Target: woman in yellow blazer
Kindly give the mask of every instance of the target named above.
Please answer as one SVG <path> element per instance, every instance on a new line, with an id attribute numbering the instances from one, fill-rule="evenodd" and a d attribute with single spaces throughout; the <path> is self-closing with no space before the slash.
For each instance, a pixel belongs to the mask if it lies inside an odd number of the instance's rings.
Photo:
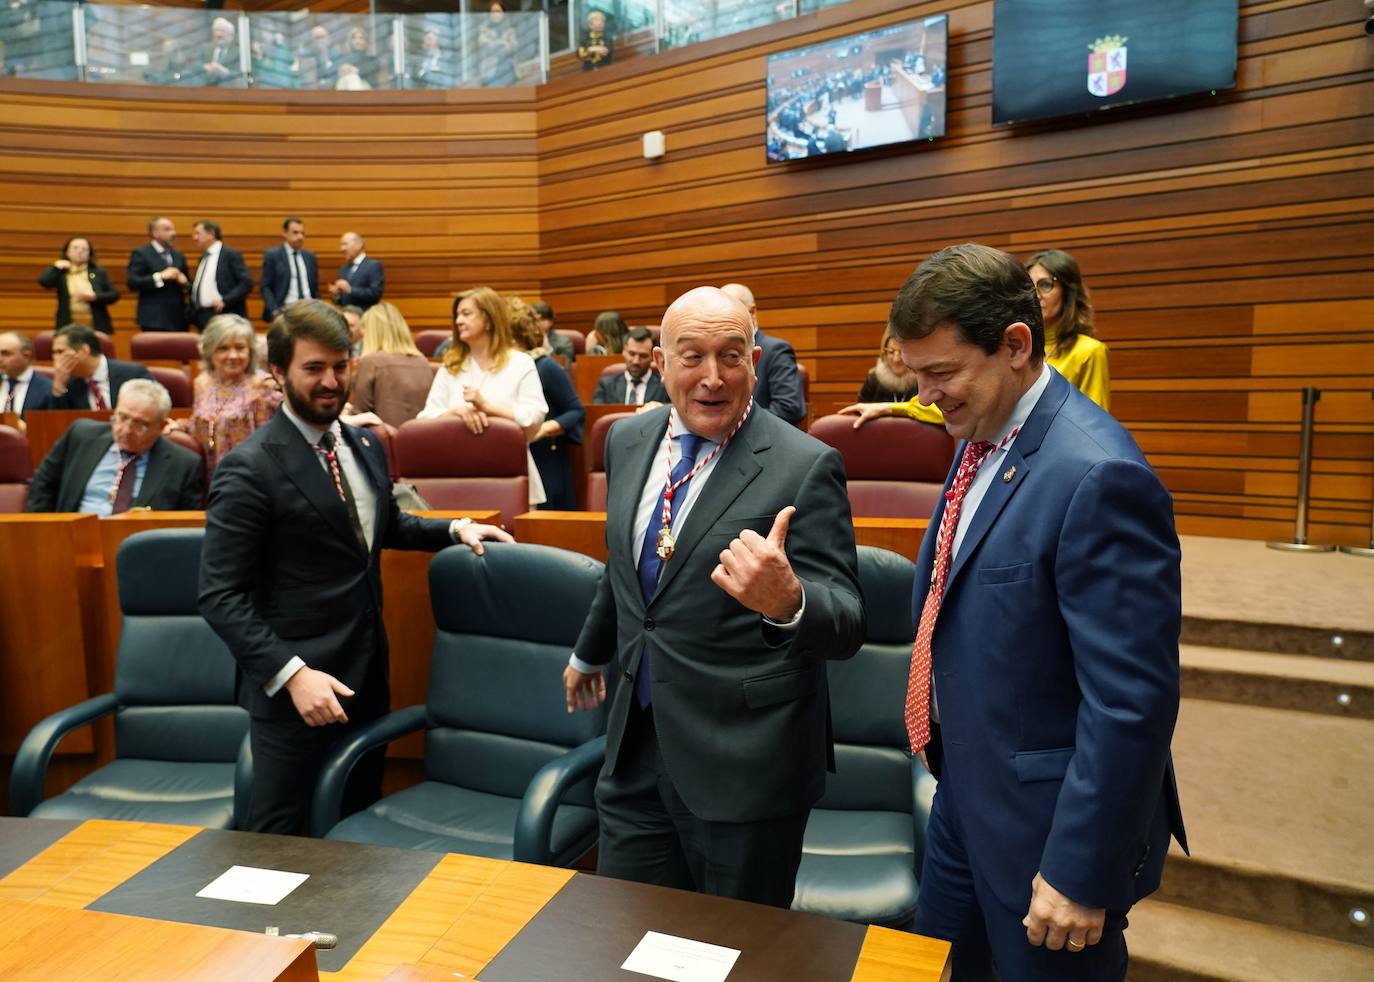
<path id="1" fill-rule="evenodd" d="M 1091 300 L 1077 263 L 1071 255 L 1061 250 L 1053 249 L 1035 253 L 1026 262 L 1026 268 L 1036 288 L 1045 326 L 1045 348 L 1047 362 L 1105 410 L 1110 411 L 1110 381 L 1107 346 L 1095 337 Z M 869 419 L 889 415 L 904 415 L 922 422 L 943 425 L 943 416 L 936 405 L 923 406 L 916 397 L 904 402 L 876 403 L 858 403 L 839 410 L 843 414 L 857 414 L 856 429 Z"/>

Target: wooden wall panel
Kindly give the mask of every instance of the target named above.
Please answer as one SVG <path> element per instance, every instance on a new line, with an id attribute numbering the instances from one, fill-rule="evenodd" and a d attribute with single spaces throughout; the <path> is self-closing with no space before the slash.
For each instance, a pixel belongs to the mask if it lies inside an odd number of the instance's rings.
<path id="1" fill-rule="evenodd" d="M 1242 0 L 1238 85 L 1231 91 L 1095 116 L 1000 128 L 991 127 L 991 0 L 857 0 L 813 15 L 521 90 L 367 94 L 169 92 L 0 80 L 0 327 L 45 328 L 53 303 L 32 281 L 68 233 L 84 231 L 118 271 L 150 212 L 169 212 L 186 238 L 195 217 L 215 217 L 255 264 L 287 211 L 301 213 L 326 270 L 333 268 L 337 234 L 352 227 L 368 235 L 369 252 L 387 262 L 388 291 L 417 329 L 445 326 L 452 293 L 479 282 L 551 301 L 566 326 L 585 330 L 601 309 L 619 309 L 632 323 L 656 321 L 667 303 L 689 286 L 741 278 L 756 291 L 762 325 L 791 340 L 811 372 L 814 413 L 850 403 L 873 356 L 892 296 L 919 259 L 949 242 L 977 240 L 1020 254 L 1055 245 L 1076 253 L 1095 295 L 1100 336 L 1112 348 L 1113 406 L 1172 485 L 1184 531 L 1265 537 L 1292 531 L 1300 388 L 1320 386 L 1311 535 L 1348 543 L 1367 540 L 1374 447 L 1374 46 L 1361 32 L 1362 8 L 1345 0 Z M 846 159 L 766 165 L 762 143 L 765 59 L 769 53 L 937 12 L 950 14 L 947 137 L 927 144 L 867 152 Z M 640 157 L 641 132 L 664 130 L 668 156 L 653 163 Z M 127 328 L 134 306 L 128 297 L 115 308 L 116 323 Z"/>

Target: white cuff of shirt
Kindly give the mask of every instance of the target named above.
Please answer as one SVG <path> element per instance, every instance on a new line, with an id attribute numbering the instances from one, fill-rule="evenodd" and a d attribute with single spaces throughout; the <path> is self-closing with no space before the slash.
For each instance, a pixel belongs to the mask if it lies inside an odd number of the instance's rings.
<path id="1" fill-rule="evenodd" d="M 306 667 L 304 662 L 299 656 L 293 656 L 279 672 L 264 685 L 264 692 L 269 698 L 274 697 L 299 670 Z"/>
<path id="2" fill-rule="evenodd" d="M 462 544 L 461 531 L 469 525 L 473 524 L 474 520 L 469 517 L 462 517 L 451 521 L 449 528 L 449 533 L 454 544 Z"/>
<path id="3" fill-rule="evenodd" d="M 802 596 L 801 605 L 795 615 L 786 622 L 782 622 L 774 621 L 763 614 L 763 621 L 767 624 L 782 630 L 795 630 L 800 624 L 805 608 L 805 597 L 804 584 L 801 587 Z"/>
<path id="4" fill-rule="evenodd" d="M 585 662 L 574 653 L 570 655 L 569 664 L 574 670 L 584 674 L 596 674 L 601 672 L 604 666 L 593 665 Z"/>
<path id="5" fill-rule="evenodd" d="M 162 277 L 160 272 L 153 272 L 152 278 L 157 288 L 161 288 L 164 284 Z"/>

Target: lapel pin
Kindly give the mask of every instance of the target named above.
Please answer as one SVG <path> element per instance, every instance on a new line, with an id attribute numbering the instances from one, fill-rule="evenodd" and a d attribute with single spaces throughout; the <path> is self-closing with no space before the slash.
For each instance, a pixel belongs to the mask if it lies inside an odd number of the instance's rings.
<path id="1" fill-rule="evenodd" d="M 1017 468 L 1013 465 L 1006 470 L 1002 476 L 1003 482 L 1009 484 L 1014 478 L 1017 472 Z"/>
<path id="2" fill-rule="evenodd" d="M 370 447 L 370 443 L 366 436 L 361 436 L 360 438 L 361 442 L 364 447 Z"/>

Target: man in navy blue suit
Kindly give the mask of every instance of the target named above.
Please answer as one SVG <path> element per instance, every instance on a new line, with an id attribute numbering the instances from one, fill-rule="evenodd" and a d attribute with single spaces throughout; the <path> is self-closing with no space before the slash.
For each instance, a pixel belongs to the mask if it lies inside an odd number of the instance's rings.
<path id="1" fill-rule="evenodd" d="M 720 288 L 726 293 L 738 300 L 748 309 L 755 331 L 755 344 L 762 350 L 756 368 L 756 382 L 753 395 L 755 404 L 794 425 L 800 424 L 806 417 L 807 405 L 794 349 L 788 341 L 765 334 L 758 326 L 756 302 L 751 290 L 743 284 L 731 283 Z"/>
<path id="2" fill-rule="evenodd" d="M 31 366 L 33 358 L 33 345 L 29 336 L 16 332 L 0 333 L 0 411 L 17 414 L 22 419 L 27 411 L 50 408 L 52 388 L 52 382 L 48 377 L 35 371 Z"/>
<path id="3" fill-rule="evenodd" d="M 264 252 L 260 290 L 263 301 L 263 320 L 270 324 L 284 307 L 299 300 L 319 298 L 318 263 L 315 254 L 304 247 L 305 228 L 301 218 L 290 216 L 283 220 L 282 231 L 283 244 Z"/>
<path id="4" fill-rule="evenodd" d="M 381 262 L 366 256 L 364 239 L 355 232 L 346 232 L 340 238 L 340 251 L 344 260 L 337 277 L 330 289 L 336 304 L 356 306 L 364 311 L 381 301 L 384 288 L 384 270 Z"/>
<path id="5" fill-rule="evenodd" d="M 1134 902 L 1158 888 L 1171 834 L 1187 849 L 1169 748 L 1179 703 L 1180 554 L 1169 494 L 1123 427 L 1044 362 L 1044 330 L 1034 287 L 1017 259 L 985 246 L 965 245 L 938 251 L 913 272 L 893 303 L 888 323 L 919 383 L 921 403 L 940 405 L 948 431 L 962 443 L 918 557 L 914 611 L 917 628 L 905 715 L 911 743 L 939 779 L 929 826 L 915 931 L 954 941 L 955 979 L 1076 980 L 1122 980 L 1127 972 L 1126 914 Z"/>

